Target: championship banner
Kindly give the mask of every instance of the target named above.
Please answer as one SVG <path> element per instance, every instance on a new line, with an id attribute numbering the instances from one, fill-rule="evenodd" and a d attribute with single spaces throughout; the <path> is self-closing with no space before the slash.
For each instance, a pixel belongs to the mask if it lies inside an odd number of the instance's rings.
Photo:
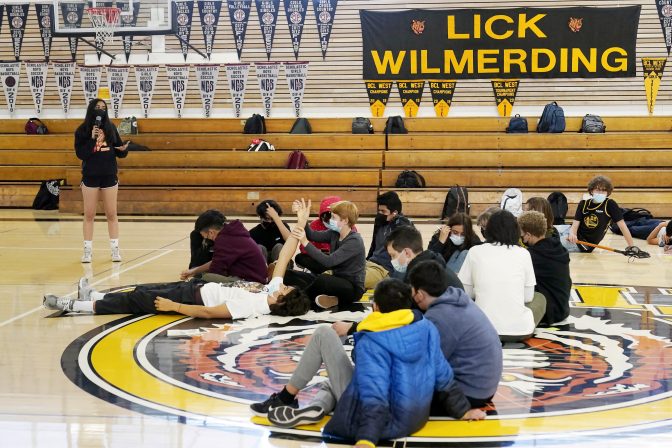
<path id="1" fill-rule="evenodd" d="M 21 62 L 0 62 L 0 79 L 4 87 L 5 95 L 8 108 L 10 114 L 14 112 L 17 98 L 20 78 Z"/>
<path id="2" fill-rule="evenodd" d="M 267 60 L 270 60 L 272 50 L 272 46 L 279 12 L 280 0 L 255 0 L 258 15 L 266 52 L 267 56 Z"/>
<path id="3" fill-rule="evenodd" d="M 243 105 L 245 92 L 249 70 L 250 65 L 246 63 L 244 64 L 227 64 L 226 67 L 227 75 L 234 113 L 235 118 L 240 118 Z"/>
<path id="4" fill-rule="evenodd" d="M 457 81 L 455 80 L 448 81 L 430 80 L 429 85 L 436 116 L 439 117 L 447 117 L 450 109 Z"/>
<path id="5" fill-rule="evenodd" d="M 14 56 L 17 61 L 20 59 L 21 48 L 24 35 L 30 3 L 18 4 L 7 5 L 7 13 L 10 31 L 13 44 L 13 50 Z"/>
<path id="6" fill-rule="evenodd" d="M 196 73 L 204 114 L 206 118 L 210 118 L 214 102 L 219 73 L 220 64 L 204 65 L 196 65 Z M 240 117 L 240 110 L 238 112 L 239 114 L 235 116 Z"/>
<path id="7" fill-rule="evenodd" d="M 268 62 L 270 63 L 255 63 L 257 76 L 265 115 L 268 118 L 271 112 L 273 99 L 276 88 L 280 65 L 279 63 Z"/>
<path id="8" fill-rule="evenodd" d="M 54 18 L 53 9 L 53 4 L 43 4 L 35 3 L 36 12 L 43 46 L 44 55 L 46 60 L 49 61 L 52 41 L 52 33 L 51 29 Z"/>
<path id="9" fill-rule="evenodd" d="M 666 62 L 666 58 L 642 58 L 643 71 L 648 110 L 649 114 L 653 114 L 656 100 L 658 92 L 661 82 Z"/>
<path id="10" fill-rule="evenodd" d="M 218 27 L 222 3 L 221 1 L 198 1 L 198 6 L 200 17 L 201 27 L 204 38 L 206 53 L 209 60 L 213 49 L 216 32 Z"/>
<path id="11" fill-rule="evenodd" d="M 156 83 L 159 66 L 135 66 L 135 70 L 136 80 L 144 118 L 148 118 L 152 100 L 153 93 Z"/>
<path id="12" fill-rule="evenodd" d="M 177 112 L 178 118 L 182 118 L 182 110 L 184 109 L 185 101 L 189 78 L 190 66 L 188 65 L 166 65 L 167 78 L 169 83 L 175 109 Z"/>
<path id="13" fill-rule="evenodd" d="M 657 7 L 658 15 L 661 25 L 662 30 L 663 32 L 668 55 L 669 55 L 672 48 L 672 0 L 656 0 L 655 2 Z"/>
<path id="14" fill-rule="evenodd" d="M 365 81 L 371 111 L 373 117 L 383 117 L 385 108 L 388 101 L 393 82 L 389 81 Z"/>
<path id="15" fill-rule="evenodd" d="M 44 100 L 44 93 L 49 63 L 45 62 L 31 62 L 27 61 L 25 64 L 30 86 L 36 113 L 37 113 L 38 117 L 41 113 L 42 107 Z"/>
<path id="16" fill-rule="evenodd" d="M 119 118 L 129 72 L 131 68 L 128 66 L 108 66 L 107 70 L 108 88 L 109 86 L 111 108 L 112 108 L 114 118 Z"/>
<path id="17" fill-rule="evenodd" d="M 178 0 L 173 2 L 173 13 L 176 18 L 177 26 L 176 36 L 180 39 L 181 50 L 185 61 L 186 61 L 189 49 L 187 44 L 190 40 L 190 35 L 192 26 L 193 8 L 194 0 Z"/>
<path id="18" fill-rule="evenodd" d="M 239 61 L 241 58 L 248 23 L 251 10 L 251 4 L 252 0 L 227 0 L 227 4 L 234 38 Z"/>
<path id="19" fill-rule="evenodd" d="M 79 65 L 81 82 L 87 107 L 90 102 L 98 97 L 98 91 L 100 87 L 100 83 L 102 71 L 102 66 L 91 66 Z"/>
<path id="20" fill-rule="evenodd" d="M 81 26 L 85 4 L 73 2 L 74 3 L 61 3 L 61 12 L 64 22 L 63 26 L 66 28 L 80 28 Z M 79 38 L 75 37 L 68 37 L 72 60 L 75 62 L 76 58 Z"/>
<path id="21" fill-rule="evenodd" d="M 140 2 L 136 0 L 133 4 L 133 8 L 132 15 L 121 14 L 120 19 L 120 27 L 127 27 L 136 26 L 140 8 Z M 122 36 L 122 42 L 127 63 L 129 61 L 133 42 L 133 35 Z M 123 14 L 130 11 L 130 5 L 128 1 L 117 1 L 117 6 Z"/>
<path id="22" fill-rule="evenodd" d="M 641 6 L 605 7 L 475 9 L 380 11 L 360 11 L 363 45 L 363 78 L 369 80 L 421 80 L 429 78 L 439 80 L 474 79 L 568 78 L 615 78 L 636 76 L 636 41 Z"/>
<path id="23" fill-rule="evenodd" d="M 298 60 L 301 39 L 308 6 L 308 0 L 284 0 L 285 12 L 289 28 L 290 36 L 295 57 Z"/>
<path id="24" fill-rule="evenodd" d="M 75 62 L 56 61 L 53 63 L 54 75 L 58 91 L 64 114 L 67 115 L 69 111 L 72 94 L 72 88 L 74 84 L 76 66 Z"/>
<path id="25" fill-rule="evenodd" d="M 321 48 L 323 59 L 325 59 L 331 33 L 334 21 L 338 0 L 313 0 L 313 5 L 317 24 L 318 32 L 320 38 Z"/>
<path id="26" fill-rule="evenodd" d="M 512 108 L 514 104 L 520 80 L 509 80 L 493 79 L 491 82 L 495 98 L 498 111 L 501 117 L 506 117 L 510 116 Z"/>
<path id="27" fill-rule="evenodd" d="M 402 105 L 406 118 L 411 118 L 417 116 L 423 94 L 425 81 L 397 81 L 397 85 Z"/>
<path id="28" fill-rule="evenodd" d="M 308 62 L 285 62 L 285 69 L 286 77 L 290 94 L 294 108 L 296 117 L 300 117 L 302 101 L 306 82 L 309 64 Z"/>

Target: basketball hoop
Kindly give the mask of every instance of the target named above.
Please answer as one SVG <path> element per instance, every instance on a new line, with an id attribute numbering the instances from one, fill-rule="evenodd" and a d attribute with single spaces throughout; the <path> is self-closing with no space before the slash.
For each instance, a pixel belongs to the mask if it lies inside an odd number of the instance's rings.
<path id="1" fill-rule="evenodd" d="M 86 10 L 93 27 L 96 31 L 96 35 L 95 39 L 97 47 L 102 48 L 104 44 L 112 40 L 115 31 L 118 27 L 120 22 L 121 9 L 116 7 L 93 7 Z"/>

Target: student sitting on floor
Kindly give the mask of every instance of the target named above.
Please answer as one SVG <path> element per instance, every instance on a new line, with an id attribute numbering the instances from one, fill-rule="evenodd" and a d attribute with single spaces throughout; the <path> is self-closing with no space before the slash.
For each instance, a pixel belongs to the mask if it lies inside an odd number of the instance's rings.
<path id="1" fill-rule="evenodd" d="M 300 289 L 283 285 L 282 278 L 299 242 L 294 238 L 289 238 L 280 254 L 275 271 L 276 277 L 267 285 L 262 285 L 239 282 L 225 286 L 220 283 L 207 283 L 200 279 L 165 284 L 139 285 L 129 292 L 100 293 L 89 286 L 86 278 L 80 279 L 77 300 L 45 294 L 43 302 L 45 308 L 70 312 L 80 312 L 100 314 L 130 314 L 175 313 L 206 319 L 227 318 L 238 319 L 267 314 L 290 316 L 305 314 L 310 308 L 310 300 Z"/>
<path id="2" fill-rule="evenodd" d="M 223 283 L 242 280 L 265 283 L 267 276 L 267 264 L 257 244 L 252 238 L 240 220 L 235 220 L 227 223 L 226 219 L 222 213 L 216 210 L 208 210 L 199 216 L 195 224 L 195 229 L 203 238 L 214 242 L 212 260 L 202 265 L 183 271 L 179 277 L 184 280 L 190 277 L 201 275 L 204 280 Z"/>
<path id="3" fill-rule="evenodd" d="M 524 208 L 528 211 L 536 211 L 542 213 L 546 219 L 547 227 L 545 237 L 548 238 L 561 238 L 558 231 L 553 224 L 554 216 L 551 206 L 548 200 L 542 197 L 532 197 L 527 200 Z"/>
<path id="4" fill-rule="evenodd" d="M 493 214 L 501 210 L 501 208 L 497 206 L 492 206 L 487 209 L 478 215 L 476 223 L 480 230 L 481 236 L 485 241 L 486 237 L 485 231 L 488 221 Z"/>
<path id="5" fill-rule="evenodd" d="M 328 196 L 321 201 L 319 211 L 319 216 L 309 224 L 310 228 L 315 231 L 325 231 L 329 230 L 328 225 L 331 219 L 331 206 L 336 203 L 342 200 L 339 196 Z M 322 273 L 328 269 L 319 263 L 307 254 L 305 247 L 300 246 L 300 253 L 295 256 L 295 261 L 297 265 L 304 268 L 317 275 Z M 330 243 L 311 241 L 314 246 L 326 254 L 330 254 Z"/>
<path id="6" fill-rule="evenodd" d="M 470 217 L 464 213 L 456 213 L 448 219 L 448 222 L 437 231 L 432 237 L 427 249 L 441 255 L 445 261 L 446 267 L 455 273 L 458 273 L 470 248 L 477 245 L 481 244 L 481 241 L 475 233 L 473 229 L 473 225 Z"/>
<path id="7" fill-rule="evenodd" d="M 458 275 L 463 284 L 467 293 L 483 311 L 493 324 L 502 341 L 519 341 L 529 338 L 544 315 L 546 306 L 544 296 L 534 291 L 536 282 L 531 258 L 529 252 L 518 245 L 521 234 L 515 217 L 509 211 L 501 210 L 491 216 L 486 227 L 486 242 L 470 250 Z"/>
<path id="8" fill-rule="evenodd" d="M 291 427 L 320 421 L 324 415 L 334 410 L 334 415 L 324 428 L 324 435 L 358 442 L 356 446 L 375 446 L 380 439 L 389 439 L 407 436 L 421 428 L 428 420 L 431 400 L 434 390 L 445 391 L 446 407 L 452 417 L 478 421 L 486 416 L 480 409 L 473 409 L 457 385 L 450 366 L 441 352 L 437 329 L 417 311 L 411 311 L 411 294 L 409 286 L 396 279 L 385 279 L 378 284 L 374 293 L 373 312 L 358 324 L 352 358 L 356 362 L 353 367 L 336 332 L 328 326 L 319 327 L 313 335 L 287 385 L 278 394 L 272 394 L 266 401 L 250 405 L 256 415 L 267 416 L 270 422 L 280 427 Z M 321 389 L 313 402 L 300 410 L 296 396 L 316 375 L 324 362 L 329 380 L 320 384 Z"/>
<path id="9" fill-rule="evenodd" d="M 518 219 L 522 239 L 531 256 L 536 282 L 535 290 L 544 295 L 546 299 L 546 311 L 541 321 L 549 326 L 565 320 L 569 315 L 569 302 L 572 282 L 569 267 L 570 259 L 569 254 L 557 238 L 547 238 L 548 230 L 546 218 L 542 213 L 535 211 L 526 211 Z"/>
<path id="10" fill-rule="evenodd" d="M 283 213 L 282 209 L 276 201 L 272 200 L 264 200 L 257 205 L 256 212 L 261 222 L 249 231 L 251 237 L 258 245 L 266 261 L 271 263 L 276 261 L 284 243 L 291 233 L 288 225 L 282 221 L 281 217 Z"/>

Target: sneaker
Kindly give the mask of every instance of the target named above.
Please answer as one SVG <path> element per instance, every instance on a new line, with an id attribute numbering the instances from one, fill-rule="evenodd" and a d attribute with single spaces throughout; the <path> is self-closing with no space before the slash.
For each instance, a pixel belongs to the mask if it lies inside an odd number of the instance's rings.
<path id="1" fill-rule="evenodd" d="M 84 248 L 84 252 L 81 258 L 81 262 L 84 263 L 91 263 L 92 261 L 92 249 L 90 248 Z"/>
<path id="2" fill-rule="evenodd" d="M 88 277 L 81 277 L 78 283 L 78 293 L 77 300 L 82 301 L 91 301 L 91 293 L 94 289 L 89 285 Z"/>
<path id="3" fill-rule="evenodd" d="M 268 411 L 268 419 L 273 425 L 284 428 L 292 428 L 301 425 L 312 424 L 320 422 L 323 418 L 325 414 L 323 409 L 317 405 L 299 409 L 288 406 L 282 406 L 273 408 Z"/>
<path id="4" fill-rule="evenodd" d="M 267 417 L 269 411 L 274 408 L 281 407 L 285 407 L 298 408 L 299 404 L 297 398 L 290 404 L 285 403 L 280 400 L 277 393 L 273 393 L 268 399 L 262 402 L 254 403 L 250 405 L 250 409 L 256 416 L 263 417 Z"/>
<path id="5" fill-rule="evenodd" d="M 121 262 L 122 260 L 120 253 L 120 250 L 118 246 L 114 246 L 112 247 L 111 248 L 111 256 L 112 262 Z"/>
<path id="6" fill-rule="evenodd" d="M 329 295 L 322 294 L 315 297 L 315 302 L 317 306 L 323 309 L 329 309 L 334 307 L 338 305 L 338 297 Z"/>
<path id="7" fill-rule="evenodd" d="M 60 310 L 64 311 L 69 312 L 73 311 L 74 299 L 70 299 L 65 297 L 60 297 L 50 294 L 46 294 L 43 299 L 43 306 L 48 309 L 55 310 Z"/>

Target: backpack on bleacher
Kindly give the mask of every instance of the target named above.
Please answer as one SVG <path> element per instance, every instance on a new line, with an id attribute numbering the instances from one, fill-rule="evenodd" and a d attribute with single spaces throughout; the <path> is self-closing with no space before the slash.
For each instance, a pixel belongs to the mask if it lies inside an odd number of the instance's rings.
<path id="1" fill-rule="evenodd" d="M 244 134 L 265 134 L 266 132 L 265 119 L 262 115 L 258 114 L 254 114 L 246 120 L 244 127 Z"/>
<path id="2" fill-rule="evenodd" d="M 352 122 L 352 134 L 373 134 L 374 130 L 373 126 L 371 122 L 368 118 L 362 117 L 355 117 Z"/>
<path id="3" fill-rule="evenodd" d="M 568 210 L 568 201 L 566 196 L 561 192 L 552 192 L 547 199 L 550 205 L 553 212 L 554 219 L 553 224 L 556 225 L 561 225 L 565 224 L 565 221 Z"/>
<path id="4" fill-rule="evenodd" d="M 138 135 L 138 122 L 136 116 L 128 117 L 122 119 L 118 127 L 117 128 L 119 135 Z"/>
<path id="5" fill-rule="evenodd" d="M 403 118 L 400 116 L 392 116 L 387 119 L 386 123 L 385 132 L 387 134 L 407 134 L 408 132 L 405 127 Z"/>
<path id="6" fill-rule="evenodd" d="M 603 121 L 600 116 L 596 115 L 586 114 L 583 118 L 580 131 L 578 132 L 585 133 L 603 133 L 606 131 L 606 127 Z"/>
<path id="7" fill-rule="evenodd" d="M 26 123 L 24 128 L 27 135 L 35 135 L 40 134 L 38 135 L 48 134 L 48 129 L 46 125 L 38 118 L 33 117 L 29 119 Z"/>
<path id="8" fill-rule="evenodd" d="M 468 191 L 466 187 L 463 187 L 456 185 L 452 186 L 446 196 L 442 212 L 440 219 L 443 220 L 452 216 L 457 213 L 464 213 L 469 214 L 470 206 L 468 199 Z"/>
<path id="9" fill-rule="evenodd" d="M 290 169 L 307 169 L 309 166 L 308 160 L 303 152 L 299 150 L 296 150 L 291 152 L 288 158 L 286 163 L 285 168 Z"/>
<path id="10" fill-rule="evenodd" d="M 537 133 L 560 133 L 564 132 L 566 123 L 565 122 L 564 110 L 555 102 L 550 103 L 545 106 L 540 119 L 537 125 Z"/>
<path id="11" fill-rule="evenodd" d="M 274 146 L 269 142 L 262 139 L 253 139 L 247 150 L 249 152 L 275 151 Z"/>
<path id="12" fill-rule="evenodd" d="M 297 118 L 294 123 L 290 131 L 290 134 L 312 134 L 312 128 L 309 122 L 306 118 Z"/>
<path id="13" fill-rule="evenodd" d="M 395 183 L 395 188 L 424 188 L 426 184 L 423 176 L 413 170 L 404 170 L 399 174 L 397 179 Z"/>
<path id="14" fill-rule="evenodd" d="M 523 195 L 520 189 L 514 188 L 508 188 L 504 193 L 501 198 L 500 207 L 502 210 L 506 210 L 512 213 L 516 218 L 520 216 L 523 211 L 522 207 L 523 201 Z"/>
<path id="15" fill-rule="evenodd" d="M 42 182 L 34 200 L 32 206 L 33 209 L 38 210 L 55 210 L 59 208 L 60 186 L 64 183 L 64 179 L 54 179 L 43 181 Z"/>
<path id="16" fill-rule="evenodd" d="M 509 125 L 506 129 L 506 133 L 528 133 L 528 124 L 526 118 L 522 117 L 518 114 L 510 119 Z"/>

